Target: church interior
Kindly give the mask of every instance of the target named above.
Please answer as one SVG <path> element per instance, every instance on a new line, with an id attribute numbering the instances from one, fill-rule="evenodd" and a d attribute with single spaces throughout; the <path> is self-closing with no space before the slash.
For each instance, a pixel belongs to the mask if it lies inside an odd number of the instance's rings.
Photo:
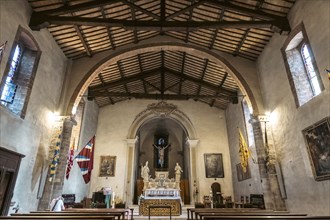
<path id="1" fill-rule="evenodd" d="M 274 212 L 305 214 L 302 218 L 313 216 L 330 217 L 330 1 L 324 0 L 78 0 L 0 0 L 0 7 L 0 219 L 51 209 L 49 205 L 53 199 L 62 196 L 67 210 L 98 210 L 123 209 L 132 211 L 132 217 L 155 216 L 171 215 L 179 217 L 191 210 L 225 210 L 231 213 L 255 210 Z"/>

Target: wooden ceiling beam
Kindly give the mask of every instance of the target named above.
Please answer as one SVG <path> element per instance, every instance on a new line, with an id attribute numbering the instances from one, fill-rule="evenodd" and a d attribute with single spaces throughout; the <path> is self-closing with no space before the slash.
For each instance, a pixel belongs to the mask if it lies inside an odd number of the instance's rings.
<path id="1" fill-rule="evenodd" d="M 203 80 L 206 72 L 209 60 L 207 59 L 205 59 L 205 61 L 202 73 L 200 79 L 201 80 Z M 199 85 L 197 90 L 196 93 L 197 95 L 200 94 L 201 86 L 202 85 Z"/>
<path id="2" fill-rule="evenodd" d="M 100 74 L 99 73 L 98 77 L 102 85 L 104 85 L 104 81 L 102 75 Z M 109 96 L 107 96 L 111 104 L 114 104 L 114 102 L 112 98 L 108 95 Z"/>
<path id="3" fill-rule="evenodd" d="M 120 75 L 122 79 L 125 78 L 122 68 L 121 62 L 119 61 L 117 61 L 117 65 Z M 129 92 L 127 86 L 127 84 L 125 83 L 121 85 L 125 86 L 124 87 L 127 94 Z"/>
<path id="4" fill-rule="evenodd" d="M 88 94 L 88 98 L 103 97 L 110 95 L 112 97 L 123 97 L 141 99 L 153 99 L 178 100 L 187 100 L 191 98 L 192 99 L 215 99 L 219 98 L 227 100 L 231 100 L 232 97 L 226 95 L 221 94 L 217 95 L 204 95 L 184 94 L 163 94 L 163 95 L 159 93 L 155 94 L 135 93 L 112 92 L 105 93 L 101 92 L 89 91 Z M 234 96 L 233 97 L 238 97 L 236 96 L 238 95 Z"/>
<path id="5" fill-rule="evenodd" d="M 116 46 L 115 46 L 111 31 L 110 27 L 106 27 L 107 32 L 111 46 L 113 49 L 116 49 Z M 106 17 L 103 6 L 101 6 L 101 11 L 103 19 L 104 18 L 106 18 Z"/>
<path id="6" fill-rule="evenodd" d="M 203 0 L 196 2 L 191 4 L 191 5 L 184 8 L 166 17 L 166 19 L 167 21 L 174 18 L 175 17 L 179 16 L 179 15 L 183 14 L 188 11 L 192 11 L 192 10 L 200 5 L 205 3 L 206 1 L 207 0 Z"/>
<path id="7" fill-rule="evenodd" d="M 183 52 L 183 56 L 181 66 L 181 72 L 179 82 L 180 82 L 179 89 L 179 94 L 181 94 L 182 86 L 182 82 L 181 84 L 182 80 L 182 76 L 184 76 L 184 71 L 186 56 L 186 52 Z"/>
<path id="8" fill-rule="evenodd" d="M 178 77 L 181 77 L 185 79 L 186 80 L 193 82 L 202 86 L 204 86 L 213 91 L 222 93 L 223 94 L 229 96 L 237 96 L 237 92 L 233 92 L 233 91 L 222 88 L 219 88 L 219 87 L 212 84 L 199 79 L 193 78 L 195 77 L 188 76 L 184 74 L 177 71 L 172 70 L 165 67 L 166 71 L 167 72 Z"/>
<path id="9" fill-rule="evenodd" d="M 42 15 L 40 14 L 55 15 L 60 15 L 69 13 L 73 13 L 78 11 L 87 10 L 91 8 L 94 8 L 102 6 L 109 4 L 113 4 L 121 1 L 119 0 L 111 0 L 113 1 L 105 0 L 95 0 L 88 2 L 74 5 L 68 6 L 70 5 L 65 5 L 61 7 L 54 9 L 47 10 L 38 12 L 33 12 L 33 14 L 37 14 Z"/>
<path id="10" fill-rule="evenodd" d="M 208 3 L 212 5 L 217 6 L 226 10 L 229 10 L 237 12 L 253 17 L 261 19 L 272 20 L 277 20 L 282 21 L 280 20 L 285 20 L 285 17 L 278 16 L 273 14 L 271 14 L 261 11 L 256 11 L 258 10 L 248 8 L 233 4 L 228 1 L 223 2 L 225 1 L 211 0 L 207 0 Z"/>
<path id="11" fill-rule="evenodd" d="M 142 64 L 141 55 L 139 54 L 137 55 L 138 59 L 139 68 L 141 73 L 143 72 Z M 146 93 L 148 93 L 147 86 L 146 88 L 146 83 L 143 79 L 143 85 L 145 94 Z"/>
<path id="12" fill-rule="evenodd" d="M 85 49 L 88 56 L 91 57 L 92 55 L 92 54 L 86 42 L 80 29 L 78 26 L 79 25 L 74 25 L 74 29 L 76 30 L 78 36 L 81 41 L 81 42 L 83 45 L 84 49 Z"/>
<path id="13" fill-rule="evenodd" d="M 224 84 L 226 79 L 227 79 L 228 75 L 228 73 L 226 72 L 223 79 L 222 80 L 219 86 L 219 89 L 221 89 L 223 85 Z M 210 105 L 211 105 L 211 108 L 213 106 L 216 100 L 214 99 L 213 99 Z M 216 95 L 220 94 L 218 93 L 220 92 L 216 92 Z"/>
<path id="14" fill-rule="evenodd" d="M 140 74 L 132 75 L 134 76 L 125 77 L 115 81 L 108 83 L 104 83 L 104 85 L 100 85 L 94 86 L 89 87 L 89 90 L 96 91 L 105 90 L 121 85 L 131 82 L 143 79 L 144 78 L 152 76 L 160 73 L 160 69 L 162 68 L 157 68 L 155 69 L 154 69 L 142 72 Z"/>
<path id="15" fill-rule="evenodd" d="M 160 17 L 157 15 L 133 3 L 126 0 L 121 0 L 121 2 L 129 6 L 130 8 L 140 11 L 145 14 L 149 15 L 149 16 L 154 18 L 158 20 L 160 20 Z"/>
<path id="16" fill-rule="evenodd" d="M 204 29 L 211 28 L 215 29 L 224 28 L 270 28 L 278 30 L 287 31 L 285 24 L 281 23 L 277 21 L 201 21 L 203 22 L 195 21 L 164 21 L 166 22 L 158 21 L 132 20 L 122 20 L 107 18 L 92 18 L 80 17 L 58 16 L 36 16 L 32 14 L 29 25 L 32 30 L 39 30 L 47 27 L 52 24 L 65 25 L 75 25 L 94 26 L 117 27 L 121 27 L 127 30 L 135 30 L 133 29 L 144 31 L 156 31 L 161 29 L 163 31 L 195 31 L 199 29 Z"/>

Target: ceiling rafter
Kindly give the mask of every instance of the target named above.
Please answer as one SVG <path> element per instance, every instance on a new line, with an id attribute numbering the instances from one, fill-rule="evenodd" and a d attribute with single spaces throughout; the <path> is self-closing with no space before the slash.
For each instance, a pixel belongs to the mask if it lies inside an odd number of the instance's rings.
<path id="1" fill-rule="evenodd" d="M 79 26 L 78 25 L 74 25 L 74 29 L 76 30 L 77 34 L 83 45 L 83 46 L 86 51 L 87 54 L 90 58 L 92 55 L 92 54 L 84 38 Z"/>
<path id="2" fill-rule="evenodd" d="M 201 80 L 203 80 L 206 73 L 207 68 L 209 60 L 207 59 L 205 59 L 204 65 L 200 79 Z M 203 86 L 199 85 L 198 86 L 198 90 L 197 88 L 196 94 L 199 95 L 201 90 L 201 87 Z"/>
<path id="3" fill-rule="evenodd" d="M 234 56 L 237 56 L 238 55 L 240 50 L 244 43 L 251 29 L 250 28 L 246 29 L 246 30 L 242 38 L 237 46 L 236 50 L 233 53 Z M 262 6 L 262 5 L 264 2 L 264 0 L 259 0 L 257 1 L 256 10 L 259 11 Z M 251 20 L 253 20 L 256 18 L 252 17 Z"/>
<path id="4" fill-rule="evenodd" d="M 176 17 L 180 15 L 185 13 L 185 12 L 189 11 L 191 12 L 192 10 L 200 5 L 205 3 L 207 1 L 205 0 L 200 0 L 202 1 L 195 2 L 193 1 L 191 5 L 184 8 L 166 17 L 166 19 L 167 21 Z"/>
<path id="5" fill-rule="evenodd" d="M 162 91 L 157 87 L 143 78 L 141 78 L 142 81 L 150 86 L 156 90 L 160 92 Z M 157 74 L 158 74 L 158 73 L 157 72 Z"/>
<path id="6" fill-rule="evenodd" d="M 141 56 L 139 53 L 138 56 L 137 54 L 139 68 L 141 73 L 145 72 L 143 70 Z M 143 81 L 144 92 L 147 93 L 148 93 L 148 92 L 145 81 Z"/>
<path id="7" fill-rule="evenodd" d="M 121 0 L 121 2 L 127 5 L 132 9 L 134 9 L 140 11 L 145 14 L 150 15 L 148 16 L 152 17 L 157 20 L 160 20 L 160 17 L 157 15 L 149 11 L 144 9 L 137 5 L 132 2 L 130 2 L 126 0 Z"/>
<path id="8" fill-rule="evenodd" d="M 179 81 L 181 82 L 179 85 L 179 94 L 181 94 L 182 86 L 182 78 L 184 71 L 186 56 L 186 52 L 183 52 L 183 56 L 181 66 L 181 72 Z"/>
<path id="9" fill-rule="evenodd" d="M 112 35 L 112 33 L 110 27 L 106 27 L 107 32 L 111 46 L 113 49 L 117 49 L 116 48 Z M 103 6 L 99 7 L 101 8 L 102 17 L 105 18 L 106 18 L 106 14 L 105 14 Z"/>
<path id="10" fill-rule="evenodd" d="M 124 1 L 122 2 L 126 2 L 129 3 L 130 9 L 131 7 L 131 12 L 132 20 L 136 20 L 135 13 L 135 7 L 131 5 L 133 5 L 135 4 L 130 2 Z M 136 28 L 134 28 L 133 33 L 134 39 L 134 43 L 138 43 L 138 39 L 137 32 Z M 131 0 L 133 1 L 135 0 Z"/>
<path id="11" fill-rule="evenodd" d="M 195 21 L 168 21 L 164 22 L 160 21 L 130 20 L 125 20 L 106 18 L 107 19 L 99 18 L 73 17 L 61 16 L 32 16 L 29 25 L 32 30 L 39 30 L 47 27 L 52 24 L 63 25 L 75 25 L 96 26 L 117 27 L 121 27 L 127 30 L 134 30 L 135 27 L 137 30 L 146 31 L 156 31 L 160 29 L 163 31 L 195 31 L 199 29 L 214 28 L 216 29 L 221 28 L 267 28 L 274 29 L 274 31 L 288 31 L 291 29 L 284 24 L 277 21 L 201 21 L 203 22 Z"/>
<path id="12" fill-rule="evenodd" d="M 90 49 L 87 44 L 84 38 L 81 30 L 79 26 L 77 25 L 73 25 L 74 28 L 77 33 L 78 36 L 80 40 L 83 45 L 84 49 L 85 49 L 88 56 L 91 57 L 92 55 Z M 68 0 L 62 0 L 62 1 L 64 5 L 65 6 L 69 6 L 69 4 Z M 73 16 L 74 16 L 74 13 L 73 12 L 69 13 Z"/>
<path id="13" fill-rule="evenodd" d="M 217 29 L 214 31 L 214 35 L 213 36 L 210 44 L 209 49 L 213 49 L 213 47 L 218 35 L 219 29 Z M 225 14 L 225 9 L 222 9 L 219 17 L 219 21 L 222 21 L 223 20 L 224 12 Z"/>
<path id="14" fill-rule="evenodd" d="M 89 89 L 93 91 L 97 91 L 110 89 L 110 88 L 125 84 L 131 82 L 135 81 L 140 80 L 147 77 L 159 74 L 161 68 L 156 68 L 146 71 L 142 72 L 139 74 L 127 77 L 124 77 L 118 80 L 116 80 L 112 82 L 104 84 L 105 85 L 90 86 Z"/>
<path id="15" fill-rule="evenodd" d="M 165 89 L 164 91 L 165 87 L 165 78 L 164 63 L 165 58 L 164 53 L 164 52 L 165 51 L 161 50 L 161 90 L 160 88 L 161 92 L 161 95 L 164 95 Z"/>
<path id="16" fill-rule="evenodd" d="M 192 20 L 193 8 L 195 7 L 191 8 L 190 12 L 189 10 L 189 15 L 188 22 Z M 188 43 L 189 39 L 189 33 L 190 33 L 188 29 L 186 32 L 185 42 Z M 194 0 L 192 0 L 192 4 L 194 4 Z"/>
<path id="17" fill-rule="evenodd" d="M 227 79 L 228 75 L 227 71 L 224 76 L 224 77 L 219 85 L 219 89 L 222 89 L 223 85 L 224 84 L 226 79 Z M 214 99 L 213 99 L 210 105 L 212 107 L 214 104 L 216 100 Z M 216 92 L 216 95 L 220 94 L 218 93 L 220 92 Z"/>
<path id="18" fill-rule="evenodd" d="M 235 92 L 222 88 L 217 87 L 219 86 L 214 86 L 214 85 L 205 81 L 198 79 L 195 78 L 184 74 L 177 71 L 172 70 L 165 67 L 165 68 L 167 72 L 176 76 L 180 78 L 180 77 L 184 78 L 189 81 L 199 84 L 202 86 L 204 86 L 211 90 L 215 91 L 216 92 L 220 92 L 226 94 L 224 95 L 233 96 L 237 96 L 237 92 Z"/>
<path id="19" fill-rule="evenodd" d="M 222 94 L 216 95 L 203 95 L 183 94 L 166 94 L 152 93 L 148 94 L 142 93 L 133 93 L 113 92 L 109 92 L 108 94 L 113 97 L 125 97 L 130 98 L 143 99 L 172 100 L 178 100 L 199 99 L 213 99 L 218 98 L 225 99 L 231 102 L 231 98 L 236 97 L 238 96 L 227 96 Z M 107 94 L 100 92 L 94 92 L 90 91 L 88 94 L 88 98 L 103 97 Z"/>
<path id="20" fill-rule="evenodd" d="M 120 61 L 116 61 L 118 62 L 116 63 L 120 74 L 121 78 L 124 78 L 125 77 L 123 73 L 122 66 Z M 123 85 L 125 89 L 126 93 L 130 92 L 129 91 L 127 87 L 127 85 L 125 82 Z"/>
<path id="21" fill-rule="evenodd" d="M 77 12 L 78 11 L 87 10 L 92 8 L 96 8 L 102 6 L 107 5 L 109 4 L 109 0 L 95 0 L 88 2 L 79 4 L 71 5 L 65 5 L 61 7 L 54 9 L 46 10 L 39 12 L 34 12 L 31 14 L 35 13 L 37 15 L 47 14 L 48 15 L 60 15 Z M 122 0 L 112 0 L 111 3 L 112 4 L 120 2 Z"/>
<path id="22" fill-rule="evenodd" d="M 98 77 L 102 85 L 104 85 L 104 81 L 102 75 L 100 74 L 99 73 Z M 107 92 L 108 96 L 107 96 L 111 104 L 114 104 L 114 102 L 110 95 L 108 94 L 108 90 Z"/>

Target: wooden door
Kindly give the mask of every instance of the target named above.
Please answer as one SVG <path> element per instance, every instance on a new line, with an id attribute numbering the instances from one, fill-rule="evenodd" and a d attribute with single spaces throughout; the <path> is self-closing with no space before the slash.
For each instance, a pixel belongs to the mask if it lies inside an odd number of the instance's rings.
<path id="1" fill-rule="evenodd" d="M 3 216 L 7 215 L 10 205 L 11 199 L 13 195 L 14 188 L 21 160 L 24 156 L 15 152 L 0 147 L 0 202 L 0 215 L 4 215 Z"/>

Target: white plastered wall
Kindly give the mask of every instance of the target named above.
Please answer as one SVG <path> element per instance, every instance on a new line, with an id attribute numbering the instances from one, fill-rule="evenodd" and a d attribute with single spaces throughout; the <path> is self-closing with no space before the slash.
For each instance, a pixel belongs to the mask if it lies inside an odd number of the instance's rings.
<path id="1" fill-rule="evenodd" d="M 294 97 L 290 88 L 289 82 L 282 55 L 280 50 L 284 44 L 287 36 L 283 36 L 275 35 L 271 40 L 257 61 L 262 93 L 266 109 L 271 113 L 270 122 L 274 138 L 277 155 L 282 167 L 283 174 L 287 194 L 286 205 L 289 211 L 318 215 L 330 215 L 330 180 L 320 181 L 315 181 L 313 175 L 307 150 L 303 135 L 301 130 L 330 115 L 330 110 L 329 81 L 325 70 L 330 68 L 330 1 L 318 0 L 311 1 L 303 0 L 298 0 L 289 14 L 289 21 L 293 29 L 303 21 L 307 33 L 325 89 L 321 94 L 302 106 L 297 108 L 295 104 Z"/>
<path id="2" fill-rule="evenodd" d="M 52 121 L 49 117 L 53 112 L 57 111 L 63 82 L 67 64 L 67 60 L 62 52 L 59 48 L 49 32 L 45 29 L 35 32 L 30 30 L 28 24 L 30 17 L 32 11 L 27 1 L 15 0 L 9 0 L 5 1 L 0 1 L 0 44 L 8 42 L 0 64 L 0 77 L 3 77 L 9 54 L 12 48 L 13 41 L 17 32 L 19 25 L 30 32 L 37 42 L 41 50 L 41 55 L 37 70 L 26 113 L 26 117 L 22 119 L 10 112 L 2 106 L 0 106 L 0 146 L 25 155 L 22 161 L 13 195 L 12 202 L 18 203 L 20 207 L 20 212 L 26 212 L 32 210 L 36 210 L 38 203 L 37 195 L 42 166 L 47 167 L 47 163 L 49 142 L 49 137 L 52 125 Z"/>
<path id="3" fill-rule="evenodd" d="M 93 191 L 98 190 L 104 186 L 110 186 L 121 199 L 125 198 L 125 190 L 127 182 L 127 172 L 128 148 L 126 140 L 129 128 L 138 114 L 147 108 L 147 105 L 155 102 L 148 100 L 133 100 L 118 103 L 115 105 L 107 106 L 100 109 L 97 131 L 96 142 L 94 168 L 89 195 L 91 196 Z M 223 153 L 223 161 L 225 178 L 218 178 L 216 181 L 220 183 L 223 191 L 225 195 L 233 195 L 231 175 L 231 170 L 226 125 L 224 118 L 224 112 L 201 103 L 192 101 L 168 101 L 177 106 L 179 110 L 185 113 L 191 121 L 196 130 L 200 141 L 196 149 L 197 153 L 196 161 L 192 161 L 196 164 L 197 170 L 197 179 L 201 196 L 209 194 L 210 186 L 215 180 L 205 178 L 204 157 L 204 153 Z M 117 156 L 115 177 L 99 177 L 99 164 L 101 155 L 108 155 Z M 134 169 L 139 168 L 135 166 Z"/>

